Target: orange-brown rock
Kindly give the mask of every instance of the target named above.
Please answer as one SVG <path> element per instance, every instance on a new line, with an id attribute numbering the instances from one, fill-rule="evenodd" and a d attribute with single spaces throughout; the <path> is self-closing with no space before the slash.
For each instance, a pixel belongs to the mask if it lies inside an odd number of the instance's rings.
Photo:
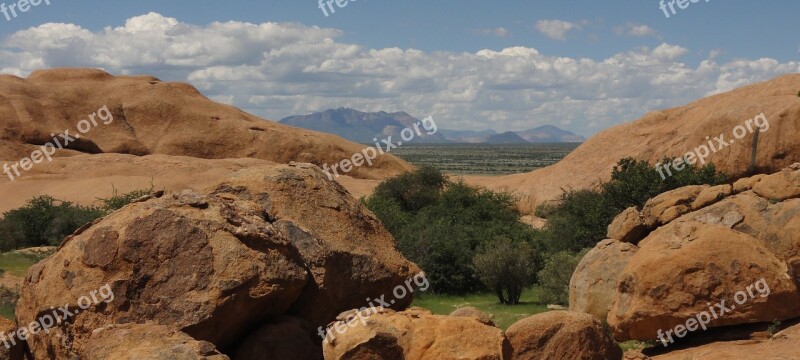
<path id="1" fill-rule="evenodd" d="M 344 322 L 336 322 L 329 327 L 334 338 L 330 338 L 323 343 L 324 359 L 329 360 L 351 360 L 374 359 L 397 360 L 417 360 L 438 359 L 447 360 L 466 359 L 499 360 L 509 359 L 510 351 L 507 341 L 501 330 L 495 327 L 486 325 L 473 318 L 433 315 L 427 311 L 416 309 L 412 309 L 402 312 L 384 311 L 366 318 L 365 324 L 355 317 L 349 326 Z"/>
<path id="2" fill-rule="evenodd" d="M 641 212 L 635 207 L 632 207 L 625 210 L 617 216 L 608 227 L 607 236 L 608 238 L 635 244 L 647 235 L 648 229 L 644 222 Z"/>
<path id="3" fill-rule="evenodd" d="M 620 359 L 623 353 L 611 336 L 606 332 L 601 322 L 588 314 L 563 311 L 552 311 L 535 315 L 521 320 L 509 327 L 506 334 L 513 350 L 512 360 L 576 359 L 595 360 Z"/>
<path id="4" fill-rule="evenodd" d="M 696 210 L 712 204 L 732 194 L 732 185 L 724 184 L 703 189 L 697 196 L 691 205 L 691 210 Z"/>
<path id="5" fill-rule="evenodd" d="M 558 199 L 564 189 L 586 189 L 609 180 L 614 165 L 622 158 L 631 157 L 654 164 L 665 157 L 678 158 L 709 142 L 705 138 L 724 134 L 726 139 L 731 139 L 733 129 L 763 112 L 768 121 L 769 129 L 759 134 L 755 165 L 764 172 L 775 172 L 800 160 L 800 103 L 796 94 L 800 86 L 800 74 L 787 74 L 767 81 L 746 86 L 728 92 L 707 97 L 683 106 L 651 112 L 637 120 L 614 126 L 593 136 L 557 164 L 528 173 L 497 177 L 466 176 L 467 182 L 493 189 L 514 189 L 519 198 L 519 208 L 526 214 L 533 213 L 538 205 Z M 746 175 L 750 168 L 751 148 L 755 134 L 749 132 L 743 139 L 709 156 L 706 163 L 713 163 L 717 169 L 737 178 Z"/>
<path id="6" fill-rule="evenodd" d="M 754 184 L 752 190 L 760 196 L 773 201 L 781 201 L 800 197 L 800 164 L 797 166 L 784 169 L 780 172 L 763 177 L 761 180 Z"/>
<path id="7" fill-rule="evenodd" d="M 387 293 L 420 270 L 396 251 L 394 240 L 373 215 L 339 185 L 329 180 L 318 168 L 306 163 L 252 168 L 234 173 L 230 179 L 199 193 L 187 191 L 131 204 L 67 238 L 56 253 L 28 270 L 16 313 L 21 322 L 27 323 L 49 311 L 52 304 L 68 304 L 68 311 L 75 311 L 78 299 L 107 285 L 113 296 L 73 315 L 61 325 L 27 340 L 35 356 L 44 357 L 50 354 L 60 357 L 82 352 L 86 339 L 93 330 L 114 323 L 136 323 L 153 322 L 180 330 L 198 340 L 208 341 L 223 349 L 242 339 L 248 330 L 259 327 L 291 310 L 314 325 L 328 324 L 341 310 L 362 306 L 365 298 Z M 397 302 L 398 309 L 407 306 L 414 297 L 409 295 Z"/>
<path id="8" fill-rule="evenodd" d="M 495 325 L 492 319 L 494 317 L 483 312 L 479 309 L 471 306 L 465 306 L 467 307 L 462 307 L 453 311 L 449 316 L 462 317 L 469 317 L 474 318 L 484 324 L 491 326 L 495 326 Z"/>
<path id="9" fill-rule="evenodd" d="M 217 351 L 213 344 L 203 341 L 198 341 L 186 334 L 163 325 L 145 324 L 125 324 L 121 325 L 110 325 L 94 330 L 85 345 L 85 353 L 72 354 L 86 360 L 146 359 L 151 360 L 172 360 L 176 359 L 191 360 L 229 360 L 228 356 L 223 355 Z"/>
<path id="10" fill-rule="evenodd" d="M 571 278 L 569 286 L 569 310 L 591 314 L 600 320 L 605 321 L 616 293 L 616 287 L 619 275 L 639 249 L 636 245 L 611 239 L 602 241 L 586 254 L 579 263 Z"/>
<path id="11" fill-rule="evenodd" d="M 768 340 L 750 340 L 718 342 L 686 349 L 673 351 L 665 354 L 652 357 L 653 360 L 718 360 L 741 359 L 772 359 L 779 360 L 800 359 L 800 325 L 795 325 L 776 334 Z"/>
<path id="12" fill-rule="evenodd" d="M 24 360 L 24 346 L 18 335 L 15 335 L 17 328 L 16 324 L 13 321 L 0 317 L 0 359 L 17 360 Z"/>
<path id="13" fill-rule="evenodd" d="M 289 359 L 298 360 L 322 360 L 321 338 L 310 335 L 316 332 L 302 319 L 294 317 L 282 317 L 264 326 L 246 338 L 236 351 L 235 360 Z"/>
<path id="14" fill-rule="evenodd" d="M 740 193 L 746 191 L 751 190 L 754 185 L 762 179 L 768 175 L 765 174 L 759 174 L 754 176 L 742 178 L 734 182 L 733 187 L 733 193 Z"/>
<path id="15" fill-rule="evenodd" d="M 800 291 L 786 262 L 779 259 L 758 240 L 749 235 L 732 229 L 722 224 L 707 224 L 682 218 L 656 230 L 639 244 L 640 249 L 620 274 L 615 297 L 607 320 L 618 340 L 656 340 L 658 330 L 667 331 L 708 310 L 712 304 L 722 303 L 731 310 L 710 319 L 705 326 L 709 328 L 722 326 L 789 319 L 800 316 Z M 745 302 L 734 302 L 740 292 L 749 293 Z"/>
<path id="16" fill-rule="evenodd" d="M 1 152 L 2 160 L 17 161 L 37 146 L 50 141 L 50 134 L 70 130 L 70 134 L 77 134 L 79 121 L 88 119 L 102 107 L 107 107 L 113 117 L 113 122 L 104 113 L 94 117 L 94 125 L 76 141 L 69 144 L 69 149 L 84 153 L 117 153 L 139 155 L 160 154 L 219 159 L 234 158 L 256 158 L 281 163 L 293 161 L 309 162 L 319 165 L 337 163 L 362 150 L 364 146 L 350 142 L 336 136 L 287 126 L 253 116 L 233 107 L 213 102 L 189 84 L 165 82 L 150 76 L 114 76 L 97 69 L 68 68 L 35 71 L 26 79 L 10 75 L 0 75 L 0 138 L 15 148 Z M 349 174 L 361 178 L 380 179 L 409 169 L 409 164 L 388 153 L 375 159 L 372 166 L 357 167 Z M 58 152 L 58 156 L 72 155 L 76 152 Z"/>
<path id="17" fill-rule="evenodd" d="M 645 225 L 651 229 L 667 223 L 691 211 L 691 205 L 702 191 L 708 188 L 707 184 L 683 187 L 660 194 L 648 200 L 643 207 L 642 213 Z"/>

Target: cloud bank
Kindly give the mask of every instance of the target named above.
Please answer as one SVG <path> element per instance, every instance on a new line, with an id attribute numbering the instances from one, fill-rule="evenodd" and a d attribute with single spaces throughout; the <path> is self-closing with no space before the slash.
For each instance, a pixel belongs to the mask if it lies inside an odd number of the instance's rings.
<path id="1" fill-rule="evenodd" d="M 442 127 L 479 129 L 518 130 L 551 123 L 589 136 L 608 126 L 637 118 L 649 111 L 679 105 L 692 100 L 785 73 L 800 72 L 800 62 L 781 63 L 773 59 L 744 59 L 722 64 L 715 62 L 714 53 L 695 67 L 679 61 L 689 50 L 677 45 L 664 43 L 654 48 L 636 48 L 601 60 L 552 56 L 527 47 L 482 50 L 475 53 L 433 52 L 394 48 L 373 49 L 337 41 L 344 34 L 340 30 L 293 23 L 275 23 L 215 22 L 202 27 L 153 13 L 128 19 L 124 25 L 93 32 L 73 24 L 50 23 L 14 33 L 0 43 L 0 72 L 23 76 L 42 68 L 69 66 L 99 67 L 116 74 L 152 74 L 168 81 L 188 81 L 214 100 L 234 105 L 269 119 L 345 106 L 367 111 L 406 111 L 418 117 L 434 116 Z"/>

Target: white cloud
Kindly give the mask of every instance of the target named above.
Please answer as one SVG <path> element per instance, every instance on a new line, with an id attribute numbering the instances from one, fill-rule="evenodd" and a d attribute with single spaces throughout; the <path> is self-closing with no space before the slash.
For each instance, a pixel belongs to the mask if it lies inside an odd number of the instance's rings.
<path id="1" fill-rule="evenodd" d="M 656 36 L 658 35 L 656 30 L 644 24 L 628 23 L 623 26 L 619 26 L 614 29 L 617 34 L 622 35 L 626 35 L 634 37 L 639 37 Z"/>
<path id="2" fill-rule="evenodd" d="M 546 36 L 552 39 L 557 40 L 566 40 L 566 36 L 569 31 L 576 29 L 580 29 L 580 25 L 576 23 L 559 20 L 540 20 L 536 22 L 535 28 Z"/>
<path id="3" fill-rule="evenodd" d="M 209 97 L 270 119 L 345 106 L 371 111 L 406 111 L 419 117 L 433 115 L 441 127 L 508 130 L 547 124 L 561 125 L 587 135 L 614 124 L 637 118 L 649 111 L 678 105 L 698 98 L 785 73 L 800 72 L 800 62 L 781 63 L 773 59 L 740 60 L 719 64 L 715 52 L 695 67 L 680 61 L 689 49 L 665 43 L 653 48 L 640 48 L 615 54 L 605 59 L 572 58 L 549 55 L 528 47 L 482 50 L 474 53 L 428 52 L 412 49 L 386 48 L 375 49 L 337 41 L 342 34 L 339 30 L 292 23 L 272 23 L 216 22 L 203 26 L 189 24 L 153 13 L 128 20 L 124 26 L 108 28 L 94 32 L 70 24 L 47 24 L 14 33 L 0 44 L 0 68 L 3 73 L 26 75 L 37 69 L 60 66 L 83 66 L 103 68 L 116 74 L 151 74 L 168 81 L 189 81 Z"/>
<path id="4" fill-rule="evenodd" d="M 475 32 L 479 34 L 486 35 L 490 35 L 503 38 L 509 37 L 512 33 L 507 29 L 503 27 L 497 27 L 499 28 L 489 29 L 476 29 Z"/>

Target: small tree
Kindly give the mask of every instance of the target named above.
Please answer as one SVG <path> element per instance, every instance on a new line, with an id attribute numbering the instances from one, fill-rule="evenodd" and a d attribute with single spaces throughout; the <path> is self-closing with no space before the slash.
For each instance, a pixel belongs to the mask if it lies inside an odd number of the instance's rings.
<path id="1" fill-rule="evenodd" d="M 475 270 L 481 280 L 488 288 L 496 293 L 501 304 L 512 305 L 518 304 L 524 287 L 531 284 L 535 271 L 533 249 L 526 243 L 515 243 L 507 238 L 500 237 L 486 244 L 476 255 L 473 260 Z"/>
<path id="2" fill-rule="evenodd" d="M 572 275 L 580 261 L 590 249 L 586 249 L 578 254 L 574 254 L 566 251 L 554 254 L 548 261 L 544 267 L 538 274 L 539 282 L 542 292 L 540 296 L 540 300 L 549 304 L 553 304 L 568 305 L 569 299 L 569 285 Z"/>

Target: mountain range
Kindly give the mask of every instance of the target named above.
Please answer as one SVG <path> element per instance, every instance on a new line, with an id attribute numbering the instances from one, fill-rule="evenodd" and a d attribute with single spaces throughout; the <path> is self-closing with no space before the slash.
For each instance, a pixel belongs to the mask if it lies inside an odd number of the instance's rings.
<path id="1" fill-rule="evenodd" d="M 289 116 L 279 121 L 283 124 L 338 135 L 351 141 L 363 143 L 373 143 L 375 138 L 381 139 L 390 136 L 397 138 L 403 129 L 411 127 L 420 120 L 404 112 L 364 112 L 349 108 L 340 108 L 327 110 L 306 115 L 299 115 Z M 511 131 L 500 133 L 491 129 L 479 131 L 466 130 L 439 129 L 436 133 L 429 135 L 423 131 L 421 136 L 415 138 L 412 142 L 421 143 L 478 143 L 501 144 L 544 143 L 569 142 L 582 142 L 586 140 L 584 137 L 551 125 L 547 125 L 522 131 Z"/>

